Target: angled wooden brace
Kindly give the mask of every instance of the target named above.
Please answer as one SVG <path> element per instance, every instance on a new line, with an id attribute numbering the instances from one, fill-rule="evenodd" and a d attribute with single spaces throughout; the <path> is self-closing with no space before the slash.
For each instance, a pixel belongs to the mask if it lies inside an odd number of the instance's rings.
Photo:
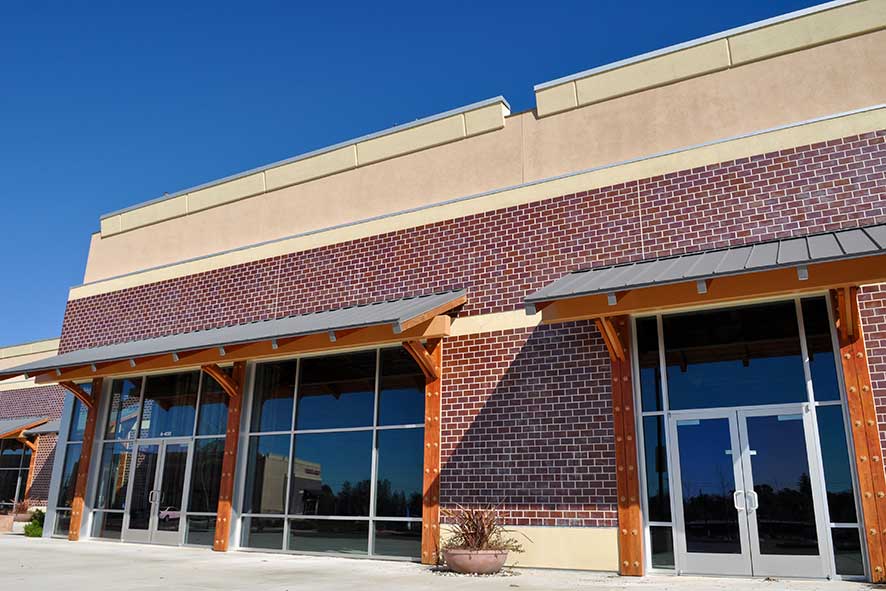
<path id="1" fill-rule="evenodd" d="M 406 350 L 418 364 L 428 381 L 432 381 L 437 380 L 440 376 L 440 368 L 437 362 L 427 348 L 419 342 L 411 341 L 406 341 L 402 343 Z"/>
<path id="2" fill-rule="evenodd" d="M 63 381 L 58 384 L 70 392 L 88 408 L 92 408 L 94 404 L 94 400 L 93 396 L 85 391 L 77 384 L 71 381 Z"/>
<path id="3" fill-rule="evenodd" d="M 217 364 L 206 364 L 201 366 L 201 370 L 213 378 L 224 390 L 230 398 L 240 398 L 242 385 L 234 376 L 226 374 Z"/>

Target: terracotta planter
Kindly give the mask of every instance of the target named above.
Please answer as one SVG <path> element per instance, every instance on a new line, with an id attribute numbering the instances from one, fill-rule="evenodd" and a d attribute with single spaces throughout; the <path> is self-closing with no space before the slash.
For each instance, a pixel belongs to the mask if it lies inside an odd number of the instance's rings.
<path id="1" fill-rule="evenodd" d="M 14 514 L 14 522 L 19 523 L 27 523 L 31 521 L 32 517 L 31 513 L 27 512 L 20 513 Z"/>
<path id="2" fill-rule="evenodd" d="M 499 572 L 506 562 L 508 555 L 508 550 L 476 550 L 448 549 L 443 551 L 445 562 L 453 571 L 464 574 L 493 574 Z"/>
<path id="3" fill-rule="evenodd" d="M 13 524 L 14 520 L 13 515 L 0 515 L 0 533 L 7 533 L 12 532 Z"/>

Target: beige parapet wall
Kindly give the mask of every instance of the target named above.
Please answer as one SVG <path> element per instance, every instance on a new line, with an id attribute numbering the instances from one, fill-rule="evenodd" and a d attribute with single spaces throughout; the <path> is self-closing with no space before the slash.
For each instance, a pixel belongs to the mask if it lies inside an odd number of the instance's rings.
<path id="1" fill-rule="evenodd" d="M 163 221 L 187 215 L 267 192 L 345 171 L 410 153 L 453 142 L 502 128 L 510 108 L 501 96 L 409 124 L 404 125 L 268 166 L 256 171 L 221 180 L 152 202 L 105 216 L 101 219 L 101 236 L 106 237 Z"/>
<path id="2" fill-rule="evenodd" d="M 842 0 L 829 3 L 650 53 L 536 86 L 537 113 L 542 117 L 626 95 L 762 60 L 886 28 L 886 0 L 859 0 L 848 2 Z"/>
<path id="3" fill-rule="evenodd" d="M 291 253 L 499 209 L 533 202 L 552 197 L 711 164 L 886 128 L 886 106 L 881 105 L 867 109 L 781 127 L 701 145 L 599 167 L 563 176 L 418 208 L 342 226 L 302 234 L 173 264 L 81 285 L 70 289 L 69 299 L 73 300 Z M 93 236 L 93 249 L 100 237 Z"/>
<path id="4" fill-rule="evenodd" d="M 48 339 L 23 344 L 0 347 L 0 370 L 47 358 L 57 354 L 60 339 Z M 0 391 L 5 391 L 26 388 L 37 387 L 33 379 L 17 378 L 0 382 Z"/>
<path id="5" fill-rule="evenodd" d="M 170 265 L 302 235 L 349 237 L 349 233 L 329 230 L 346 226 L 357 228 L 350 237 L 361 236 L 367 220 L 382 217 L 403 219 L 400 213 L 605 166 L 883 103 L 886 95 L 886 29 L 830 43 L 601 102 L 540 119 L 531 111 L 503 118 L 503 104 L 491 104 L 449 118 L 464 116 L 465 133 L 504 125 L 466 138 L 333 173 L 354 162 L 356 148 L 341 147 L 237 179 L 190 191 L 146 207 L 137 206 L 117 216 L 146 216 L 142 221 L 155 223 L 108 235 L 94 234 L 83 282 L 90 283 Z M 496 118 L 475 129 L 472 116 Z M 242 196 L 265 187 L 266 191 L 250 197 Z M 189 200 L 191 211 L 180 216 Z M 410 134 L 413 127 L 397 133 Z M 263 185 L 255 180 L 264 174 Z"/>
<path id="6" fill-rule="evenodd" d="M 523 547 L 524 553 L 510 553 L 507 566 L 603 571 L 618 571 L 618 541 L 616 528 L 568 527 L 515 526 L 506 528 L 511 532 L 510 536 L 516 539 Z M 449 536 L 451 529 L 445 525 L 440 529 L 444 540 Z"/>

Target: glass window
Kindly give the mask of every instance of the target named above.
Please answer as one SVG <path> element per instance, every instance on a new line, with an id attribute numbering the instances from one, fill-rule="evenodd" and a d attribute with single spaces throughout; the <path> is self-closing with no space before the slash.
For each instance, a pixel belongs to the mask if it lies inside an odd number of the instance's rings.
<path id="1" fill-rule="evenodd" d="M 378 431 L 378 457 L 376 503 L 377 515 L 388 517 L 422 517 L 424 442 L 424 429 L 392 429 Z"/>
<path id="2" fill-rule="evenodd" d="M 421 555 L 421 532 L 422 526 L 421 522 L 407 522 L 397 521 L 393 522 L 383 521 L 375 521 L 375 540 L 374 555 L 394 556 L 414 558 Z"/>
<path id="3" fill-rule="evenodd" d="M 641 398 L 642 410 L 646 412 L 663 410 L 663 404 L 657 321 L 656 317 L 641 318 L 636 321 L 637 335 L 637 349 L 639 365 Z"/>
<path id="4" fill-rule="evenodd" d="M 17 499 L 17 492 L 20 470 L 0 470 L 0 504 L 13 504 Z"/>
<path id="5" fill-rule="evenodd" d="M 296 430 L 356 427 L 372 426 L 373 420 L 376 366 L 376 351 L 310 358 L 301 361 L 296 418 Z"/>
<path id="6" fill-rule="evenodd" d="M 285 509 L 287 478 L 289 463 L 290 435 L 250 436 L 247 458 L 247 471 L 243 509 L 244 513 L 282 514 Z"/>
<path id="7" fill-rule="evenodd" d="M 251 422 L 251 432 L 289 431 L 291 428 L 295 380 L 297 361 L 278 362 L 258 365 L 256 369 Z"/>
<path id="8" fill-rule="evenodd" d="M 827 306 L 827 300 L 823 297 L 803 299 L 801 303 L 810 369 L 815 399 L 819 401 L 829 401 L 840 400 L 840 396 L 830 323 Z"/>
<path id="9" fill-rule="evenodd" d="M 213 546 L 216 527 L 216 516 L 200 515 L 189 515 L 186 521 L 187 525 L 186 536 L 186 544 L 204 546 Z"/>
<path id="10" fill-rule="evenodd" d="M 403 347 L 381 350 L 381 362 L 378 425 L 424 424 L 425 377 L 415 361 Z"/>
<path id="11" fill-rule="evenodd" d="M 805 401 L 807 397 L 795 304 L 791 301 L 719 310 L 709 310 L 662 317 L 666 354 L 669 409 L 682 409 L 780 403 Z"/>
<path id="12" fill-rule="evenodd" d="M 71 513 L 72 512 L 64 510 L 60 510 L 56 512 L 54 531 L 53 529 L 53 535 L 68 537 L 70 529 Z"/>
<path id="13" fill-rule="evenodd" d="M 100 509 L 116 509 L 121 510 L 125 507 L 126 485 L 128 480 L 130 463 L 132 455 L 132 444 L 128 442 L 104 443 L 99 477 L 98 491 L 95 508 Z"/>
<path id="14" fill-rule="evenodd" d="M 242 545 L 249 548 L 272 549 L 282 550 L 283 546 L 284 519 L 278 518 L 246 517 L 243 521 Z"/>
<path id="15" fill-rule="evenodd" d="M 70 426 L 68 441 L 82 441 L 84 435 L 88 414 L 88 409 L 77 397 L 73 397 L 73 407 L 72 418 Z M 92 385 L 91 383 L 78 384 L 86 393 L 90 393 Z"/>
<path id="16" fill-rule="evenodd" d="M 856 523 L 856 512 L 850 458 L 845 430 L 841 405 L 818 406 L 816 412 L 830 519 L 831 523 Z"/>
<path id="17" fill-rule="evenodd" d="M 188 510 L 192 512 L 216 512 L 218 508 L 218 500 L 224 454 L 225 440 L 221 438 L 196 439 L 191 472 L 191 484 Z"/>
<path id="18" fill-rule="evenodd" d="M 99 511 L 94 513 L 92 537 L 107 539 L 120 540 L 121 536 L 123 521 L 123 513 L 117 512 L 111 512 Z"/>
<path id="19" fill-rule="evenodd" d="M 72 504 L 77 477 L 77 474 L 81 452 L 82 444 L 77 443 L 66 446 L 66 448 L 60 487 L 57 503 L 57 507 L 70 508 Z"/>
<path id="20" fill-rule="evenodd" d="M 370 495 L 372 436 L 372 431 L 345 431 L 347 432 L 299 434 L 295 436 L 293 455 L 293 469 L 290 514 L 302 515 L 369 516 Z"/>
<path id="21" fill-rule="evenodd" d="M 670 527 L 650 526 L 651 550 L 651 560 L 653 568 L 671 569 L 675 568 L 672 532 Z"/>
<path id="22" fill-rule="evenodd" d="M 112 385 L 110 410 L 106 432 L 106 439 L 128 439 L 135 438 L 140 400 L 142 378 L 114 380 Z"/>
<path id="23" fill-rule="evenodd" d="M 209 374 L 204 374 L 202 378 L 202 388 L 200 394 L 200 405 L 198 418 L 197 435 L 206 435 L 225 434 L 227 426 L 228 406 L 228 396 L 221 386 Z M 229 375 L 231 374 L 231 368 L 222 368 L 222 371 Z"/>
<path id="24" fill-rule="evenodd" d="M 0 468 L 10 468 L 19 469 L 23 464 L 23 459 L 25 455 L 25 446 L 21 443 L 14 440 L 8 439 L 6 440 L 0 440 Z"/>
<path id="25" fill-rule="evenodd" d="M 671 522 L 670 498 L 664 418 L 661 416 L 645 416 L 643 420 L 647 494 L 650 521 Z"/>
<path id="26" fill-rule="evenodd" d="M 837 574 L 845 576 L 864 576 L 864 565 L 858 528 L 832 528 L 831 531 L 835 556 L 836 570 Z"/>
<path id="27" fill-rule="evenodd" d="M 200 372 L 183 373 L 148 377 L 145 384 L 144 401 L 141 420 L 140 437 L 145 438 L 187 436 L 193 435 L 196 412 L 196 403 Z"/>
<path id="28" fill-rule="evenodd" d="M 368 553 L 368 521 L 294 519 L 290 521 L 289 544 L 288 549 L 305 552 L 327 552 L 364 555 Z"/>

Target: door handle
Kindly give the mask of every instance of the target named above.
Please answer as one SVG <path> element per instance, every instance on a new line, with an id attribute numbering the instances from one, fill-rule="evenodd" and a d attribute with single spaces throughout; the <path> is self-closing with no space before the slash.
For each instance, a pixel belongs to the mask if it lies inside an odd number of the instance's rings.
<path id="1" fill-rule="evenodd" d="M 149 494 L 148 499 L 150 503 L 158 503 L 159 501 L 159 491 L 157 490 L 151 490 Z"/>
<path id="2" fill-rule="evenodd" d="M 748 500 L 752 504 L 748 507 L 748 511 L 756 511 L 759 507 L 759 499 L 758 494 L 754 491 L 747 491 L 746 495 Z"/>
<path id="3" fill-rule="evenodd" d="M 739 502 L 739 496 L 744 497 L 745 493 L 741 490 L 736 490 L 733 494 L 734 507 L 738 511 L 745 511 L 745 501 L 743 497 Z"/>

